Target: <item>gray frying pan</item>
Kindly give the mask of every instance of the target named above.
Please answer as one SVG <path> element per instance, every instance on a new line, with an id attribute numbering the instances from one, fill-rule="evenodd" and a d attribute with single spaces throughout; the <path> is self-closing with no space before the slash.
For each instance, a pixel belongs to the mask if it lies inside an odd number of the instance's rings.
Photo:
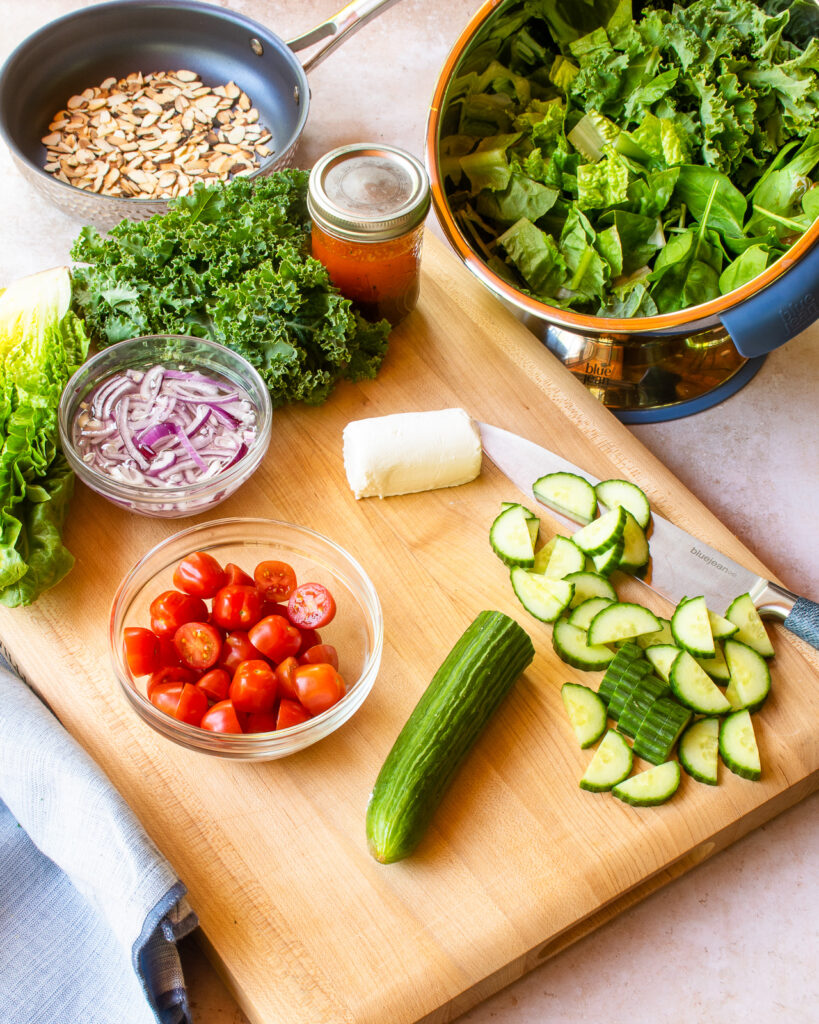
<path id="1" fill-rule="evenodd" d="M 21 172 L 42 195 L 71 215 L 107 228 L 123 218 L 141 219 L 166 210 L 166 203 L 159 200 L 115 197 L 89 193 L 60 181 L 42 169 L 46 150 L 40 141 L 53 114 L 64 106 L 68 97 L 111 76 L 183 68 L 196 71 L 209 86 L 234 81 L 248 94 L 260 114 L 260 120 L 273 134 L 273 152 L 250 177 L 293 165 L 297 145 L 307 118 L 310 94 L 306 73 L 366 23 L 398 0 L 354 0 L 330 19 L 289 42 L 247 17 L 199 0 L 116 0 L 85 8 L 49 23 L 23 41 L 12 53 L 0 71 L 0 132 Z M 324 42 L 302 66 L 293 52 Z"/>

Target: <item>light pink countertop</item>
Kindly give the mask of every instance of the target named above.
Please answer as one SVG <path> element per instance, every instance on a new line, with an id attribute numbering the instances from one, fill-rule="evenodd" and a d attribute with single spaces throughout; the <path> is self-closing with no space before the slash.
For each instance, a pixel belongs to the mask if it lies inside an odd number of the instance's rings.
<path id="1" fill-rule="evenodd" d="M 815 795 L 662 890 L 459 1019 L 465 1024 L 578 1024 L 605 1020 L 611 1024 L 733 1024 L 737 1021 L 819 1023 L 819 889 L 819 796 Z M 819 548 L 816 525 L 819 508 L 819 323 L 768 357 L 760 372 L 742 391 L 714 408 L 682 420 L 632 427 L 635 434 L 792 589 L 819 600 Z M 441 64 L 478 4 L 477 0 L 403 0 L 347 42 L 309 75 L 313 101 L 298 163 L 308 168 L 324 151 L 351 141 L 371 140 L 398 145 L 422 156 L 427 109 Z M 4 149 L 0 153 L 0 283 L 65 261 L 80 225 L 48 205 L 21 180 Z M 183 952 L 196 1024 L 244 1024 L 246 1019 L 195 945 L 188 940 Z M 220 4 L 260 20 L 288 39 L 335 13 L 338 0 L 232 0 Z M 78 0 L 0 0 L 0 61 L 26 34 L 53 18 L 86 5 Z"/>

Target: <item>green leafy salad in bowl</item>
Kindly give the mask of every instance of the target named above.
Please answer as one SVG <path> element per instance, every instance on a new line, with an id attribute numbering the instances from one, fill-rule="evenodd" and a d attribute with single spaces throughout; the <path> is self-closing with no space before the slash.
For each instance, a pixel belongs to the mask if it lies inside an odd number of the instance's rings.
<path id="1" fill-rule="evenodd" d="M 813 0 L 699 0 L 650 4 L 639 10 L 628 0 L 529 0 L 505 6 L 487 21 L 469 47 L 448 90 L 440 146 L 440 168 L 451 210 L 463 234 L 495 273 L 514 287 L 552 306 L 600 317 L 641 317 L 668 313 L 712 300 L 751 281 L 788 250 L 819 215 L 819 8 Z"/>

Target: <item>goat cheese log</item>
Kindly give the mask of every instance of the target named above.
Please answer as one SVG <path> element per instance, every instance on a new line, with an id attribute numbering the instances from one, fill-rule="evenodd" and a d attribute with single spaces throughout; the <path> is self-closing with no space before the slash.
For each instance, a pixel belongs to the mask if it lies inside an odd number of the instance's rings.
<path id="1" fill-rule="evenodd" d="M 479 476 L 481 465 L 481 439 L 477 426 L 463 408 L 453 408 L 437 411 L 404 413 L 352 421 L 343 430 L 344 465 L 349 484 L 356 498 L 373 496 L 384 497 L 464 484 Z"/>

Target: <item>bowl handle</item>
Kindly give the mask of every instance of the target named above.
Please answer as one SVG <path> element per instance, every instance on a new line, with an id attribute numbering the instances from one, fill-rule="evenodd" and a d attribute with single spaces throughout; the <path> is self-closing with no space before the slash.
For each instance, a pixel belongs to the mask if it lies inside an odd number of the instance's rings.
<path id="1" fill-rule="evenodd" d="M 297 51 L 308 47 L 324 39 L 329 39 L 326 43 L 303 63 L 304 72 L 309 72 L 351 35 L 360 29 L 368 22 L 399 1 L 397 0 L 353 0 L 338 13 L 314 28 L 291 40 L 287 44 L 292 50 Z"/>
<path id="2" fill-rule="evenodd" d="M 763 355 L 784 344 L 819 319 L 819 244 L 816 244 L 790 269 L 774 282 L 738 306 L 722 314 L 720 318 L 740 354 L 749 358 Z"/>

